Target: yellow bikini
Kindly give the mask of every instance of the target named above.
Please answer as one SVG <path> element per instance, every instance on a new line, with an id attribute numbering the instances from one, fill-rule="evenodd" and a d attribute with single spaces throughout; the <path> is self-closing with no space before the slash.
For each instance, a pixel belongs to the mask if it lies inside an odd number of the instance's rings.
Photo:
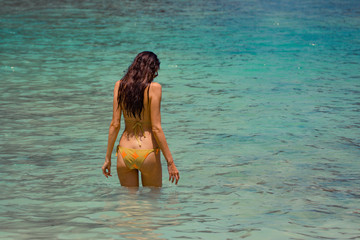
<path id="1" fill-rule="evenodd" d="M 157 155 L 159 151 L 159 148 L 153 149 L 133 149 L 121 147 L 118 145 L 117 147 L 116 156 L 119 151 L 126 165 L 129 169 L 139 169 L 143 163 L 144 161 L 150 153 L 155 152 Z"/>
<path id="2" fill-rule="evenodd" d="M 119 151 L 126 165 L 129 169 L 139 169 L 143 163 L 144 161 L 150 153 L 155 152 L 157 155 L 160 149 L 159 148 L 151 149 L 135 149 L 120 147 L 118 144 L 116 151 L 116 156 Z M 130 121 L 135 122 L 133 128 L 136 140 L 138 141 L 139 147 L 141 147 L 141 142 L 139 136 L 140 131 L 143 137 L 145 137 L 142 125 L 140 121 L 133 120 L 129 119 L 124 120 L 126 121 Z"/>

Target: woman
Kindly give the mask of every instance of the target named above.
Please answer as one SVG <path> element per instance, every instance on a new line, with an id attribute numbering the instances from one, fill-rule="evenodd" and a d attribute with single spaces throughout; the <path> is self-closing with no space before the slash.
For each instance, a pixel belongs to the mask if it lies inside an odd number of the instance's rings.
<path id="1" fill-rule="evenodd" d="M 102 168 L 103 173 L 106 177 L 111 176 L 111 155 L 120 127 L 121 113 L 123 113 L 125 124 L 125 129 L 116 150 L 117 156 L 117 171 L 121 186 L 132 187 L 139 187 L 139 170 L 141 173 L 142 186 L 162 187 L 162 172 L 160 158 L 160 150 L 161 150 L 167 162 L 169 177 L 169 181 L 177 183 L 180 177 L 174 162 L 161 126 L 161 118 L 160 109 L 162 89 L 160 84 L 152 81 L 158 74 L 160 63 L 156 55 L 151 52 L 142 52 L 137 55 L 124 77 L 115 84 L 113 103 L 113 115 L 109 131 L 107 151 L 104 164 Z"/>

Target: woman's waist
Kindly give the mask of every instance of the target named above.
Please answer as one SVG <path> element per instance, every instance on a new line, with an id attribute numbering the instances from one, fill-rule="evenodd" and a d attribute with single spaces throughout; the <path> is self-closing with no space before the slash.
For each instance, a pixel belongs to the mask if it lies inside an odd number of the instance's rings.
<path id="1" fill-rule="evenodd" d="M 142 120 L 130 119 L 125 118 L 124 121 L 126 126 L 127 125 L 136 126 L 138 125 L 143 127 L 147 127 L 150 126 L 151 128 L 152 123 L 151 125 L 151 121 Z"/>
<path id="2" fill-rule="evenodd" d="M 153 135 L 153 132 L 151 126 L 149 127 L 135 128 L 131 126 L 125 126 L 124 133 L 131 135 L 131 134 L 136 135 Z"/>
<path id="3" fill-rule="evenodd" d="M 144 132 L 139 134 L 139 133 L 132 131 L 127 131 L 125 129 L 121 137 L 120 142 L 119 144 L 124 147 L 133 148 L 157 148 L 158 146 L 155 137 L 152 132 L 153 131 L 144 131 Z"/>

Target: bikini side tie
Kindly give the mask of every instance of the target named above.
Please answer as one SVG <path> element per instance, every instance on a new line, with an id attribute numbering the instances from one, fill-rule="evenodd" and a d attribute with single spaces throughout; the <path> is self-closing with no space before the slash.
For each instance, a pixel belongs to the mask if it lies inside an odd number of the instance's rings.
<path id="1" fill-rule="evenodd" d="M 136 140 L 138 141 L 139 147 L 141 147 L 141 142 L 138 135 L 139 135 L 140 131 L 141 131 L 143 137 L 146 138 L 145 134 L 144 133 L 143 127 L 140 121 L 136 121 L 133 127 L 134 132 Z"/>

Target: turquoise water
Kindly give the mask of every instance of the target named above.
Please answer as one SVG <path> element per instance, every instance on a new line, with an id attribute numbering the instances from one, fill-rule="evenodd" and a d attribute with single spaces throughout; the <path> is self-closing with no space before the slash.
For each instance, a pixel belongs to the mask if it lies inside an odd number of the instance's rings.
<path id="1" fill-rule="evenodd" d="M 0 1 L 0 65 L 1 81 L 0 96 L 1 128 L 0 157 L 0 239 L 336 239 L 360 239 L 360 41 L 360 2 L 356 0 L 252 1 L 130 1 Z M 108 129 L 112 113 L 112 90 L 137 53 L 146 50 L 154 51 L 162 63 L 157 81 L 163 85 L 162 119 L 163 127 L 181 175 L 179 186 L 167 183 L 167 172 L 164 164 L 163 188 L 159 191 L 143 188 L 133 191 L 120 187 L 113 162 L 113 178 L 107 179 L 100 173 L 106 150 Z"/>

